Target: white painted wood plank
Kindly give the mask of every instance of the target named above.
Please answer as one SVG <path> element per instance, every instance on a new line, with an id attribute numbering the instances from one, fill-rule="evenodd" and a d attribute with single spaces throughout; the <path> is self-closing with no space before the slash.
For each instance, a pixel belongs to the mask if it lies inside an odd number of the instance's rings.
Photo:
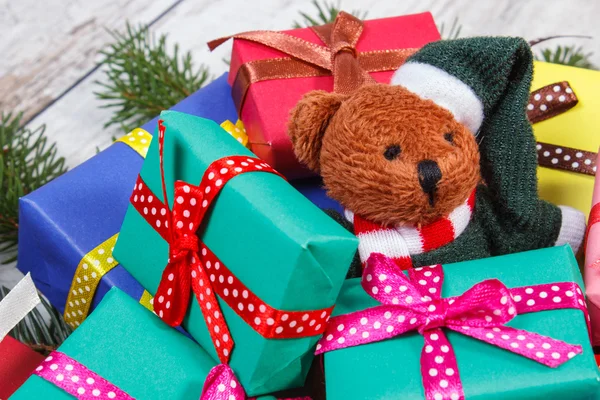
<path id="1" fill-rule="evenodd" d="M 394 2 L 386 0 L 342 0 L 342 5 L 345 10 L 368 9 L 368 18 L 377 18 L 431 10 L 438 23 L 445 22 L 449 26 L 457 15 L 463 27 L 462 35 L 515 35 L 531 39 L 559 34 L 582 34 L 594 36 L 594 40 L 563 39 L 564 43 L 585 43 L 590 50 L 598 49 L 600 41 L 600 25 L 595 21 L 600 13 L 600 2 L 580 0 L 566 2 L 550 0 L 510 1 L 480 0 L 476 2 L 467 0 L 409 0 Z M 262 29 L 288 29 L 299 16 L 298 10 L 312 12 L 311 0 L 292 1 L 266 0 L 252 2 L 241 0 L 186 0 L 155 24 L 152 32 L 169 34 L 170 43 L 178 42 L 182 50 L 191 50 L 196 62 L 208 65 L 215 77 L 228 68 L 221 60 L 230 52 L 230 43 L 211 54 L 204 44 L 210 39 L 247 30 Z M 103 80 L 103 74 L 98 70 L 31 122 L 35 125 L 46 122 L 49 136 L 58 142 L 60 153 L 65 156 L 70 167 L 75 166 L 96 153 L 96 148 L 104 148 L 110 144 L 111 136 L 123 134 L 117 129 L 102 130 L 102 126 L 110 117 L 110 111 L 98 108 L 101 103 L 91 94 L 95 89 L 94 80 Z M 595 54 L 593 61 L 600 66 L 600 54 Z M 0 284 L 4 275 L 0 267 Z"/>
<path id="2" fill-rule="evenodd" d="M 111 39 L 108 29 L 122 28 L 126 20 L 146 23 L 154 19 L 173 4 L 174 0 L 96 0 L 92 1 L 38 0 L 0 0 L 0 93 L 0 111 L 23 110 L 27 119 L 41 110 L 91 69 L 98 61 L 97 51 Z"/>

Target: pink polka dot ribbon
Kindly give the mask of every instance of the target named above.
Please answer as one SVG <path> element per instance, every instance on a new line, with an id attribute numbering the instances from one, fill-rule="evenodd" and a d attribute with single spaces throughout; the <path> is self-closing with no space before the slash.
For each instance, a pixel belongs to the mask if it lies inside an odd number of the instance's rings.
<path id="1" fill-rule="evenodd" d="M 369 258 L 361 283 L 367 293 L 382 304 L 365 310 L 333 317 L 330 321 L 322 339 L 317 343 L 316 354 L 343 348 L 371 343 L 391 338 L 415 330 L 424 336 L 424 345 L 421 356 L 421 371 L 426 400 L 464 399 L 464 393 L 454 351 L 442 328 L 449 329 L 523 356 L 550 367 L 557 367 L 583 351 L 582 347 L 531 332 L 504 326 L 518 314 L 565 308 L 575 308 L 583 311 L 589 326 L 589 318 L 582 293 L 577 283 L 569 282 L 538 285 L 509 289 L 497 279 L 491 279 L 480 282 L 458 297 L 441 298 L 441 291 L 444 275 L 442 265 L 412 269 L 408 271 L 408 277 L 399 270 L 391 259 L 381 254 L 374 254 Z"/>
<path id="2" fill-rule="evenodd" d="M 225 364 L 221 364 L 212 368 L 206 379 L 202 393 L 199 400 L 246 400 L 247 398 L 244 389 L 229 366 Z M 280 398 L 277 400 L 313 400 L 309 397 L 297 397 L 284 399 Z M 248 400 L 255 400 L 255 398 L 248 398 Z"/>
<path id="3" fill-rule="evenodd" d="M 155 196 L 139 176 L 131 198 L 131 203 L 140 214 L 169 244 L 169 260 L 155 296 L 154 308 L 159 317 L 172 326 L 180 325 L 187 311 L 191 288 L 197 299 L 219 358 L 223 364 L 228 362 L 234 343 L 216 297 L 221 297 L 247 324 L 264 337 L 271 339 L 290 339 L 317 335 L 323 332 L 333 306 L 325 309 L 305 311 L 288 311 L 278 310 L 265 303 L 231 272 L 207 246 L 198 239 L 197 232 L 208 209 L 226 183 L 237 175 L 250 172 L 265 172 L 280 175 L 267 164 L 256 158 L 241 156 L 230 156 L 215 161 L 206 170 L 199 186 L 178 181 L 174 184 L 173 211 Z M 159 151 L 163 196 L 167 199 L 163 163 L 163 150 L 165 127 L 159 120 Z"/>
<path id="4" fill-rule="evenodd" d="M 103 399 L 130 400 L 134 398 L 110 382 L 70 357 L 58 351 L 54 351 L 37 367 L 34 373 L 40 377 L 53 384 L 79 400 L 98 400 Z"/>
<path id="5" fill-rule="evenodd" d="M 229 366 L 225 364 L 221 364 L 212 368 L 206 379 L 200 400 L 246 400 L 246 395 L 244 389 L 237 379 Z"/>

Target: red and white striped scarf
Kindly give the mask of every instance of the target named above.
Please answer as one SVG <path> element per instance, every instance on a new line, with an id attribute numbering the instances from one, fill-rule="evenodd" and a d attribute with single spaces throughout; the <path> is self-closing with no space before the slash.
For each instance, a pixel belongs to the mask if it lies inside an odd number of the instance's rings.
<path id="1" fill-rule="evenodd" d="M 465 230 L 469 223 L 475 206 L 475 192 L 474 190 L 467 200 L 460 206 L 455 209 L 446 217 L 442 218 L 420 228 L 401 226 L 387 228 L 377 224 L 370 222 L 347 210 L 345 212 L 346 219 L 354 224 L 354 233 L 359 239 L 359 256 L 364 268 L 366 262 L 371 253 L 381 253 L 393 259 L 402 271 L 413 267 L 411 255 L 419 254 L 433 250 L 448 244 L 454 240 Z"/>

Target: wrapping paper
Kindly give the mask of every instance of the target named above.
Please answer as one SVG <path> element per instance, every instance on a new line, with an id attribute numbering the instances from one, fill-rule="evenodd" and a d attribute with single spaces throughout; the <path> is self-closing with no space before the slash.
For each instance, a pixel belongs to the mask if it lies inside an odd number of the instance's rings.
<path id="1" fill-rule="evenodd" d="M 58 310 L 64 312 L 74 275 L 79 263 L 85 255 L 119 232 L 127 207 L 132 188 L 142 166 L 143 158 L 133 149 L 122 142 L 116 142 L 108 148 L 72 170 L 39 189 L 20 199 L 20 217 L 18 268 L 25 273 L 30 272 L 37 287 Z M 177 105 L 173 109 L 212 119 L 220 123 L 225 120 L 237 120 L 225 74 Z M 133 297 L 148 304 L 149 299 L 142 286 L 120 265 L 116 265 L 101 279 L 92 299 L 91 310 L 95 307 L 111 287 L 116 286 Z M 153 134 L 156 118 L 141 127 Z M 108 246 L 103 256 L 105 262 L 112 246 Z M 88 283 L 83 280 L 81 289 L 85 292 Z"/>
<path id="2" fill-rule="evenodd" d="M 35 352 L 25 345 L 9 336 L 6 336 L 0 343 L 0 400 L 6 400 L 18 388 L 27 380 L 36 367 L 44 358 L 41 354 Z"/>
<path id="3" fill-rule="evenodd" d="M 289 182 L 291 185 L 315 205 L 321 209 L 331 209 L 343 213 L 344 209 L 339 202 L 329 197 L 323 185 L 322 179 L 318 177 L 314 177 L 310 178 L 298 179 Z"/>
<path id="4" fill-rule="evenodd" d="M 597 218 L 593 218 L 593 212 L 590 217 L 585 252 L 584 277 L 589 310 L 592 326 L 592 343 L 596 346 L 600 345 L 600 224 L 594 222 Z M 592 207 L 600 203 L 600 179 L 596 179 L 594 187 L 592 202 Z"/>
<path id="5" fill-rule="evenodd" d="M 206 376 L 216 364 L 209 355 L 190 339 L 164 324 L 159 318 L 145 309 L 117 288 L 113 288 L 106 295 L 95 311 L 58 349 L 137 399 L 196 400 L 200 397 Z M 43 398 L 57 400 L 68 400 L 74 398 L 46 380 L 35 375 L 30 377 L 11 399 L 15 400 Z"/>
<path id="6" fill-rule="evenodd" d="M 600 72 L 596 71 L 536 61 L 534 65 L 534 78 L 532 84 L 532 90 L 536 90 L 544 86 L 557 82 L 568 81 L 579 101 L 575 107 L 561 114 L 540 122 L 533 124 L 534 133 L 538 141 L 560 146 L 565 146 L 591 152 L 596 152 L 600 144 L 600 132 L 596 129 L 600 123 L 600 115 L 597 111 L 600 107 Z M 587 215 L 590 210 L 594 181 L 593 176 L 562 170 L 540 167 L 538 169 L 539 193 L 541 198 L 559 205 L 567 205 L 578 209 Z M 569 161 L 581 163 L 587 162 L 585 157 L 573 157 Z M 562 152 L 554 156 L 565 157 L 566 153 Z"/>
<path id="7" fill-rule="evenodd" d="M 471 400 L 566 398 L 573 399 L 594 399 L 600 397 L 600 377 L 589 340 L 587 325 L 582 312 L 576 309 L 560 309 L 520 315 L 506 325 L 583 346 L 583 352 L 558 368 L 550 368 L 518 355 L 451 331 L 444 330 L 455 352 L 466 399 Z M 385 398 L 424 399 L 420 366 L 420 356 L 424 341 L 423 336 L 415 332 L 376 343 L 333 351 L 325 354 L 325 376 L 328 399 L 381 399 Z M 445 278 L 442 288 L 442 297 L 459 296 L 472 286 L 486 279 L 497 278 L 510 288 L 557 282 L 575 282 L 584 287 L 577 263 L 569 247 L 563 246 L 473 261 L 444 265 Z M 339 315 L 372 307 L 379 304 L 363 291 L 359 278 L 345 281 L 333 315 Z"/>
<path id="8" fill-rule="evenodd" d="M 269 306 L 282 310 L 315 310 L 333 306 L 357 246 L 357 239 L 314 206 L 279 176 L 260 172 L 237 176 L 224 186 L 197 233 L 205 244 L 238 279 Z M 249 396 L 302 386 L 313 357 L 312 350 L 319 337 L 313 336 L 297 339 L 267 340 L 245 323 L 220 297 L 219 303 L 235 344 L 230 363 Z M 206 120 L 174 112 L 162 112 L 165 127 L 164 162 L 168 200 L 172 207 L 174 181 L 181 180 L 197 185 L 206 169 L 214 160 L 233 155 L 254 156 L 216 124 Z M 156 291 L 169 255 L 168 244 L 130 204 L 114 254 L 133 276 L 152 293 Z M 197 301 L 193 299 L 183 326 L 216 361 L 217 355 Z M 141 178 L 158 199 L 163 200 L 159 165 L 158 144 L 153 142 L 141 172 Z"/>
<path id="9" fill-rule="evenodd" d="M 331 91 L 333 87 L 333 78 L 329 76 L 319 77 L 283 79 L 258 82 L 250 86 L 240 117 L 245 124 L 249 138 L 249 147 L 254 153 L 290 179 L 312 175 L 309 171 L 296 160 L 286 131 L 289 112 L 305 93 L 316 89 Z M 356 47 L 358 52 L 390 49 L 419 48 L 429 42 L 441 39 L 430 12 L 399 17 L 365 21 L 363 33 Z M 234 40 L 229 80 L 233 84 L 240 65 L 254 60 L 287 57 L 284 53 L 266 47 L 262 45 L 242 40 Z M 323 44 L 311 29 L 303 28 L 284 32 L 317 44 Z M 388 83 L 394 71 L 384 71 L 371 74 L 376 81 Z"/>

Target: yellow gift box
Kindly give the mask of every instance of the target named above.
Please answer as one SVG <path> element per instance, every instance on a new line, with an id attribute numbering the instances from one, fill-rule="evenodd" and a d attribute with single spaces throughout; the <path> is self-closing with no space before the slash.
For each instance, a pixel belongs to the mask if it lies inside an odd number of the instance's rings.
<path id="1" fill-rule="evenodd" d="M 597 152 L 600 144 L 600 71 L 590 70 L 543 62 L 534 62 L 534 77 L 531 90 L 533 91 L 558 82 L 567 81 L 578 99 L 578 103 L 573 108 L 545 120 L 533 124 L 534 133 L 538 142 L 543 142 L 557 146 L 550 151 L 538 152 L 538 158 L 548 157 L 555 162 L 559 159 L 563 162 L 575 163 L 575 165 L 594 165 L 595 159 L 584 152 Z M 557 205 L 567 205 L 578 209 L 588 215 L 591 208 L 592 195 L 594 184 L 594 176 L 558 169 L 538 166 L 539 191 L 540 197 Z M 582 150 L 567 156 L 561 146 Z M 544 99 L 537 101 L 536 106 L 540 106 Z"/>

